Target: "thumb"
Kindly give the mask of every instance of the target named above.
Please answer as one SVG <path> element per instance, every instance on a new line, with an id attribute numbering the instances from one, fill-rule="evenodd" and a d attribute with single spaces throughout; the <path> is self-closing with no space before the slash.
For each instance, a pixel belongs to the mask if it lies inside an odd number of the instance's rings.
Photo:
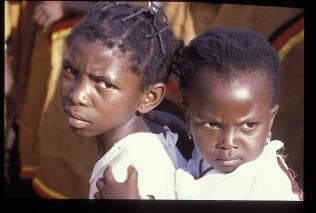
<path id="1" fill-rule="evenodd" d="M 130 181 L 135 183 L 137 186 L 138 182 L 138 173 L 136 169 L 133 165 L 130 165 L 128 168 L 128 174 L 127 181 L 130 182 Z"/>

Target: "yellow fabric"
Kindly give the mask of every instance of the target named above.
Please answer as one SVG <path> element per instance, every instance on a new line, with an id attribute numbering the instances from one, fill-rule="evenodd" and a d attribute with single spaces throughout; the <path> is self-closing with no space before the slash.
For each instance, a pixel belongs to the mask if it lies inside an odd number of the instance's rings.
<path id="1" fill-rule="evenodd" d="M 47 85 L 47 96 L 44 105 L 43 110 L 43 114 L 45 114 L 49 105 L 51 102 L 54 94 L 58 86 L 57 82 L 58 82 L 59 75 L 62 68 L 62 63 L 64 55 L 66 50 L 66 46 L 65 39 L 68 34 L 64 34 L 63 33 L 64 37 L 59 36 L 59 39 L 56 39 L 52 40 L 51 47 L 52 53 L 50 61 L 51 67 L 51 71 Z M 53 35 L 55 35 L 56 34 L 54 33 L 59 34 L 59 30 L 58 32 L 53 33 L 52 37 L 58 37 Z"/>
<path id="2" fill-rule="evenodd" d="M 17 121 L 20 127 L 20 137 L 19 146 L 21 166 L 22 172 L 24 171 L 23 167 L 28 166 L 37 167 L 40 161 L 38 154 L 38 129 L 39 123 L 41 116 L 40 116 L 46 95 L 47 91 L 47 85 L 48 77 L 51 71 L 50 66 L 50 52 L 49 52 L 47 35 L 44 35 L 39 32 L 37 34 L 32 56 L 31 69 L 28 86 L 27 88 L 25 101 L 22 110 L 21 115 Z"/>
<path id="3" fill-rule="evenodd" d="M 290 39 L 279 51 L 279 53 L 281 61 L 286 57 L 286 56 L 293 48 L 294 47 L 298 44 L 304 40 L 304 30 L 300 32 L 295 36 Z"/>
<path id="4" fill-rule="evenodd" d="M 68 198 L 55 191 L 51 189 L 44 185 L 40 179 L 36 178 L 34 178 L 33 183 L 33 184 L 37 186 L 36 187 L 40 188 L 42 192 L 46 194 L 48 196 L 52 198 L 60 199 L 64 199 Z"/>
<path id="5" fill-rule="evenodd" d="M 169 25 L 171 26 L 173 30 L 176 37 L 184 40 L 185 44 L 188 44 L 190 40 L 194 38 L 196 35 L 196 33 L 193 26 L 193 22 L 191 14 L 189 7 L 189 4 L 184 2 L 169 2 L 164 5 L 165 11 L 168 18 Z"/>
<path id="6" fill-rule="evenodd" d="M 54 41 L 65 38 L 66 37 L 70 34 L 71 30 L 71 28 L 66 28 L 68 29 L 63 29 L 53 33 L 51 37 L 52 37 L 52 41 Z"/>
<path id="7" fill-rule="evenodd" d="M 5 39 L 4 37 L 5 41 L 6 41 L 9 36 L 11 32 L 11 24 L 10 15 L 9 8 L 9 4 L 6 0 L 5 3 L 5 17 L 4 15 L 5 23 Z"/>
<path id="8" fill-rule="evenodd" d="M 11 32 L 15 30 L 18 24 L 19 16 L 21 8 L 23 8 L 23 7 L 25 4 L 21 2 L 13 2 L 5 1 L 5 40 L 7 40 L 7 39 L 11 33 Z"/>

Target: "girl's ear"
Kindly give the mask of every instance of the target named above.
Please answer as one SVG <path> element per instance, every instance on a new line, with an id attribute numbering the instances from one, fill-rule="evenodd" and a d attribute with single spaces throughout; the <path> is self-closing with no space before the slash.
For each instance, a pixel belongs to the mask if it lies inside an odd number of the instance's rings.
<path id="1" fill-rule="evenodd" d="M 166 86 L 164 83 L 160 82 L 150 86 L 149 89 L 146 89 L 142 96 L 140 105 L 138 108 L 138 112 L 142 114 L 144 114 L 150 111 L 159 105 L 163 99 L 166 93 Z"/>
<path id="2" fill-rule="evenodd" d="M 275 104 L 271 110 L 270 113 L 269 129 L 271 131 L 274 120 L 277 113 L 279 109 L 279 105 L 277 104 Z"/>

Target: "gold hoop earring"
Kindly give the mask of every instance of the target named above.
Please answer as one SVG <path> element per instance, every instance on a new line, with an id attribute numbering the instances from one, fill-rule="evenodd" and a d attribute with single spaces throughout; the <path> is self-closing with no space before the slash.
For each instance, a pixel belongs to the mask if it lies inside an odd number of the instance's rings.
<path id="1" fill-rule="evenodd" d="M 266 140 L 266 145 L 270 143 L 272 135 L 271 132 L 269 132 L 267 137 Z"/>
<path id="2" fill-rule="evenodd" d="M 191 141 L 193 138 L 192 130 L 189 130 L 188 133 L 188 137 Z"/>

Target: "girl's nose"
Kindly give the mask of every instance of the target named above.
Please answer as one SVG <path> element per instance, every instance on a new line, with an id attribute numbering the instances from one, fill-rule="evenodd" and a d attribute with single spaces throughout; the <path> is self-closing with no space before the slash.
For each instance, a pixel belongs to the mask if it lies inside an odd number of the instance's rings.
<path id="1" fill-rule="evenodd" d="M 89 86 L 83 82 L 81 80 L 79 83 L 79 81 L 75 83 L 68 96 L 74 105 L 84 106 L 88 106 L 90 102 L 89 99 Z"/>

